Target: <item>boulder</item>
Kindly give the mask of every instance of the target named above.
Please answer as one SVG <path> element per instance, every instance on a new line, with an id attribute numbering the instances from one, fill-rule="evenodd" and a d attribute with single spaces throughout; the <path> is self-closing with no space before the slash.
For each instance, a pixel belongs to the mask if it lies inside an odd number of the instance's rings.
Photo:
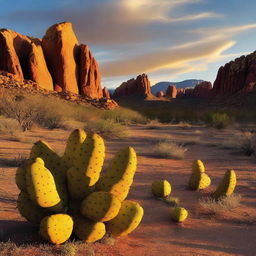
<path id="1" fill-rule="evenodd" d="M 84 95 L 90 98 L 94 99 L 94 98 L 98 99 L 103 97 L 103 94 L 101 86 L 101 81 L 99 69 L 97 61 L 96 61 L 91 52 L 88 46 L 83 44 L 79 46 L 79 52 L 80 50 L 79 57 L 79 91 L 81 95 Z"/>
<path id="2" fill-rule="evenodd" d="M 166 91 L 166 96 L 172 98 L 176 98 L 177 94 L 177 90 L 175 85 L 172 85 L 168 86 L 168 87 Z"/>
<path id="3" fill-rule="evenodd" d="M 156 95 L 158 98 L 164 97 L 165 95 L 163 91 L 161 90 L 162 91 L 158 91 Z"/>
<path id="4" fill-rule="evenodd" d="M 150 82 L 147 75 L 145 74 L 143 74 L 136 77 L 138 78 L 134 79 L 134 78 L 122 83 L 119 87 L 115 89 L 113 96 L 114 97 L 125 97 L 133 95 L 138 96 L 145 97 L 150 96 L 152 95 L 151 91 Z"/>
<path id="5" fill-rule="evenodd" d="M 110 97 L 111 99 L 110 94 L 107 88 L 105 87 L 102 89 L 103 97 L 104 98 L 110 99 Z"/>
<path id="6" fill-rule="evenodd" d="M 52 26 L 47 30 L 45 35 L 42 40 L 42 44 L 44 53 L 45 53 L 46 61 L 53 79 L 54 83 L 59 85 L 63 90 L 78 94 L 78 71 L 77 60 L 79 52 L 78 43 L 77 39 L 74 33 L 72 28 L 72 24 L 68 22 L 63 22 Z"/>

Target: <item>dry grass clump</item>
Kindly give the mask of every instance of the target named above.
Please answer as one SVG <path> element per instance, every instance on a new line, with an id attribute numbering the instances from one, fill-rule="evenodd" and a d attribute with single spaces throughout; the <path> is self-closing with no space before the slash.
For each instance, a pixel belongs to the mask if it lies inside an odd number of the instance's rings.
<path id="1" fill-rule="evenodd" d="M 152 120 L 151 120 L 147 123 L 146 127 L 149 129 L 161 129 L 162 124 L 158 121 L 160 120 L 154 119 Z"/>
<path id="2" fill-rule="evenodd" d="M 205 197 L 200 199 L 199 202 L 200 206 L 209 213 L 212 214 L 217 214 L 224 211 L 229 211 L 239 206 L 240 205 L 241 197 L 239 194 L 232 194 L 232 195 L 224 197 L 218 200 L 216 200 L 210 197 Z"/>
<path id="3" fill-rule="evenodd" d="M 105 111 L 102 115 L 102 118 L 106 120 L 111 120 L 114 122 L 124 124 L 145 124 L 147 121 L 146 117 L 145 117 L 141 114 L 139 112 L 129 109 L 121 107 L 120 107 L 113 110 L 109 110 Z"/>
<path id="4" fill-rule="evenodd" d="M 0 242 L 0 256 L 18 256 L 23 255 L 25 254 L 21 254 L 22 249 L 20 248 L 14 243 L 10 241 L 6 242 Z"/>
<path id="5" fill-rule="evenodd" d="M 77 251 L 77 246 L 73 243 L 66 243 L 60 247 L 60 255 L 63 256 L 75 256 Z"/>
<path id="6" fill-rule="evenodd" d="M 242 138 L 239 140 L 238 141 L 238 147 L 241 152 L 245 155 L 247 156 L 251 156 L 251 155 L 255 154 L 256 148 L 256 138 L 255 133 L 249 132 L 245 132 L 242 134 Z"/>
<path id="7" fill-rule="evenodd" d="M 90 122 L 86 125 L 85 129 L 91 132 L 95 132 L 101 135 L 106 138 L 125 138 L 129 136 L 129 132 L 128 127 L 119 123 L 115 123 L 114 121 L 110 120 L 96 120 Z"/>
<path id="8" fill-rule="evenodd" d="M 187 150 L 183 145 L 175 143 L 176 142 L 166 141 L 162 141 L 160 142 L 154 146 L 153 151 L 154 155 L 161 158 L 170 158 L 179 159 L 183 159 Z"/>
<path id="9" fill-rule="evenodd" d="M 179 126 L 184 129 L 187 129 L 192 127 L 193 126 L 189 123 L 185 121 L 182 121 L 178 123 L 178 127 Z"/>

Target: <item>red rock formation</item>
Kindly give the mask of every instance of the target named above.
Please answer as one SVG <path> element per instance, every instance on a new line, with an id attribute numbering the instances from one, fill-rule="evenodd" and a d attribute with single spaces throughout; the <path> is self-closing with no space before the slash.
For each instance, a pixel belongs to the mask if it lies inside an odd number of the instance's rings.
<path id="1" fill-rule="evenodd" d="M 79 65 L 80 65 L 79 72 L 79 90 L 80 94 L 87 96 L 91 98 L 102 98 L 103 96 L 103 91 L 102 93 L 100 74 L 97 62 L 93 56 L 88 46 L 83 44 L 79 46 L 80 50 Z"/>
<path id="2" fill-rule="evenodd" d="M 212 92 L 212 86 L 211 82 L 203 81 L 205 82 L 202 82 L 195 86 L 195 88 L 193 90 L 193 97 L 198 97 L 203 98 L 210 97 Z"/>
<path id="3" fill-rule="evenodd" d="M 110 97 L 111 99 L 110 94 L 107 88 L 105 87 L 102 89 L 103 97 L 104 98 L 110 99 Z"/>
<path id="4" fill-rule="evenodd" d="M 177 89 L 177 97 L 176 95 L 177 98 L 182 97 L 183 97 L 185 93 L 185 89 L 183 88 L 179 88 L 181 89 Z"/>
<path id="5" fill-rule="evenodd" d="M 28 62 L 30 74 L 29 77 L 30 80 L 34 81 L 40 85 L 40 87 L 49 90 L 53 90 L 53 81 L 50 73 L 47 67 L 46 61 L 45 60 L 43 51 L 40 40 L 32 40 L 35 42 L 31 42 L 30 46 L 29 63 Z"/>
<path id="6" fill-rule="evenodd" d="M 172 85 L 168 86 L 168 87 L 166 91 L 166 96 L 172 98 L 176 98 L 177 94 L 177 90 L 175 85 Z"/>
<path id="7" fill-rule="evenodd" d="M 158 98 L 164 97 L 165 95 L 163 91 L 161 90 L 162 91 L 158 91 L 156 95 Z"/>
<path id="8" fill-rule="evenodd" d="M 143 74 L 136 77 L 138 78 L 135 79 L 131 79 L 126 82 L 124 82 L 117 88 L 116 89 L 113 95 L 113 97 L 123 97 L 133 95 L 146 97 L 152 95 L 151 91 L 150 82 L 147 75 L 145 74 Z"/>
<path id="9" fill-rule="evenodd" d="M 68 22 L 63 22 L 52 26 L 47 30 L 45 36 L 43 37 L 42 44 L 48 66 L 51 74 L 53 78 L 54 83 L 62 87 L 63 91 L 67 91 L 78 94 L 78 68 L 76 63 L 78 52 L 78 42 L 72 28 L 72 24 Z"/>
<path id="10" fill-rule="evenodd" d="M 216 95 L 234 94 L 240 91 L 244 92 L 248 92 L 252 90 L 256 84 L 256 51 L 246 56 L 242 56 L 226 64 L 219 69 L 216 79 L 213 86 L 213 94 Z"/>

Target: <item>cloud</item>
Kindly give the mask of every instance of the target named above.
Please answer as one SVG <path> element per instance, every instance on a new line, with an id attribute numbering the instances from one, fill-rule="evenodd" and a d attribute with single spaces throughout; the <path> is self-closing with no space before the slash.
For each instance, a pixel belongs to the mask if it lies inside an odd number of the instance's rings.
<path id="1" fill-rule="evenodd" d="M 159 50 L 145 54 L 141 55 L 137 55 L 133 57 L 108 62 L 101 64 L 101 69 L 104 76 L 108 77 L 119 76 L 123 76 L 131 74 L 136 74 L 144 72 L 151 72 L 179 65 L 182 62 L 188 62 L 193 61 L 204 58 L 211 58 L 219 55 L 226 50 L 233 46 L 236 43 L 233 41 L 221 40 L 221 39 L 217 41 L 215 40 L 210 41 L 208 40 L 199 41 L 192 44 L 186 44 L 183 46 L 175 47 L 163 50 Z"/>

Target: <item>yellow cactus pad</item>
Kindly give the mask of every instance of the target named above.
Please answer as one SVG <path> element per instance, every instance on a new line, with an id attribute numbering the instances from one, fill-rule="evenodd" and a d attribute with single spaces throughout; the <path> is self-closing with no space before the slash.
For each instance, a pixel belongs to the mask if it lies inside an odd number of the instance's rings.
<path id="1" fill-rule="evenodd" d="M 205 168 L 203 162 L 200 160 L 195 160 L 193 163 L 192 168 L 192 172 L 203 173 L 205 172 Z"/>
<path id="2" fill-rule="evenodd" d="M 105 156 L 105 147 L 103 139 L 97 134 L 92 134 L 94 135 L 87 136 L 85 140 L 82 144 L 79 150 L 78 155 L 75 162 L 73 167 L 70 168 L 67 172 L 67 177 L 69 192 L 72 198 L 82 199 L 94 190 L 94 184 L 98 181 L 102 168 Z"/>
<path id="3" fill-rule="evenodd" d="M 217 199 L 224 196 L 228 196 L 232 194 L 236 186 L 236 174 L 234 170 L 227 170 L 222 180 L 218 186 L 216 190 L 213 194 L 213 196 Z"/>
<path id="4" fill-rule="evenodd" d="M 105 224 L 101 222 L 96 222 L 86 219 L 82 217 L 76 217 L 74 221 L 74 234 L 81 240 L 88 243 L 92 243 L 97 241 L 101 239 L 105 234 L 106 233 Z"/>
<path id="5" fill-rule="evenodd" d="M 68 168 L 72 167 L 77 161 L 79 157 L 82 157 L 78 154 L 83 150 L 81 148 L 87 136 L 86 132 L 84 130 L 80 129 L 75 129 L 70 135 L 67 141 L 66 148 L 62 158 L 62 160 L 65 165 Z"/>
<path id="6" fill-rule="evenodd" d="M 119 152 L 112 160 L 109 166 L 105 175 L 101 177 L 96 185 L 96 190 L 109 192 L 118 197 L 122 202 L 128 194 L 131 184 L 132 184 L 134 175 L 136 171 L 137 162 L 135 150 L 131 147 L 127 147 Z"/>
<path id="7" fill-rule="evenodd" d="M 171 211 L 170 216 L 171 214 L 171 219 L 176 222 L 183 222 L 187 219 L 188 215 L 188 211 L 184 208 L 180 207 L 174 207 L 176 208 L 172 208 Z"/>
<path id="8" fill-rule="evenodd" d="M 107 192 L 93 192 L 93 193 L 86 197 L 83 201 L 80 208 L 81 214 L 85 217 L 95 221 L 101 221 L 103 222 L 108 221 L 114 218 L 115 218 L 119 211 L 121 206 L 121 202 L 112 194 Z"/>
<path id="9" fill-rule="evenodd" d="M 72 233 L 73 229 L 73 221 L 71 217 L 69 215 L 65 214 L 56 214 L 45 217 L 41 222 L 40 225 L 39 234 L 45 239 L 54 244 L 61 244 L 68 240 Z"/>
<path id="10" fill-rule="evenodd" d="M 114 219 L 110 220 L 107 224 L 107 229 L 112 235 L 116 237 L 128 235 L 130 233 L 139 225 L 143 217 L 144 211 L 142 207 L 137 203 L 133 201 L 129 201 L 127 200 L 122 202 L 122 205 L 120 210 L 118 214 Z"/>
<path id="11" fill-rule="evenodd" d="M 34 224 L 39 224 L 42 219 L 50 213 L 46 210 L 37 206 L 31 201 L 29 196 L 26 192 L 22 191 L 21 191 L 18 197 L 17 204 L 18 209 L 21 215 L 25 218 L 30 222 Z"/>
<path id="12" fill-rule="evenodd" d="M 206 188 L 210 186 L 211 182 L 211 180 L 209 176 L 205 173 L 192 173 L 192 174 L 189 181 L 189 185 L 190 189 L 195 190 L 201 190 Z"/>
<path id="13" fill-rule="evenodd" d="M 159 181 L 154 181 L 151 186 L 152 192 L 156 197 L 166 197 L 170 195 L 171 193 L 171 184 L 166 180 L 157 180 Z"/>
<path id="14" fill-rule="evenodd" d="M 26 177 L 27 191 L 29 195 L 31 200 L 39 206 L 42 207 L 52 207 L 60 203 L 60 198 L 57 191 L 54 179 L 51 173 L 44 165 L 44 161 L 40 158 L 36 158 L 34 162 L 30 165 L 27 168 Z"/>

